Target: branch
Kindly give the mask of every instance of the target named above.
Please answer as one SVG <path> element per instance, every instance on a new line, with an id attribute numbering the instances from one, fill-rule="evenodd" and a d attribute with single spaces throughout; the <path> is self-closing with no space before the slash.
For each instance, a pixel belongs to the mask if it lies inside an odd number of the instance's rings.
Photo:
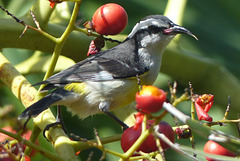
<path id="1" fill-rule="evenodd" d="M 34 96 L 35 96 L 37 92 L 35 88 L 31 86 L 31 85 L 25 78 L 25 77 L 20 74 L 4 56 L 0 53 L 0 80 L 2 80 L 11 90 L 16 97 L 22 102 L 25 107 L 27 107 L 34 102 Z M 75 153 L 71 144 L 71 142 L 61 128 L 55 127 L 57 128 L 52 128 L 49 132 L 53 144 L 56 149 L 57 153 L 63 158 L 67 160 L 75 160 Z M 47 125 L 56 121 L 49 108 L 42 113 L 38 116 L 39 117 L 34 118 L 34 122 L 41 122 L 37 124 L 36 124 L 39 128 L 44 129 Z M 41 121 L 38 120 L 43 120 Z"/>
<path id="2" fill-rule="evenodd" d="M 35 31 L 29 30 L 26 31 L 25 35 L 21 38 L 19 38 L 24 28 L 22 25 L 18 24 L 11 18 L 0 18 L 0 34 L 1 32 L 0 41 L 0 48 L 22 48 L 32 50 L 37 50 L 50 53 L 54 50 L 55 44 L 54 42 L 48 39 L 39 33 Z M 72 32 L 70 36 L 63 47 L 61 55 L 63 55 L 71 58 L 76 61 L 82 60 L 82 59 L 86 58 L 89 44 L 90 42 L 93 38 L 79 32 Z M 45 32 L 55 36 L 55 37 L 59 37 L 64 31 L 66 27 L 66 26 L 62 25 L 49 23 L 47 28 L 46 28 Z M 23 17 L 24 20 L 27 17 Z"/>
<path id="3" fill-rule="evenodd" d="M 27 107 L 31 104 L 33 103 L 35 94 L 37 93 L 36 89 L 33 87 L 31 85 L 12 65 L 2 54 L 1 52 L 0 54 L 0 80 L 2 80 L 8 87 L 12 92 L 22 103 L 25 107 Z"/>
<path id="4" fill-rule="evenodd" d="M 49 151 L 25 139 L 20 136 L 18 135 L 20 134 L 16 134 L 3 130 L 4 129 L 0 129 L 0 133 L 2 133 L 11 137 L 17 140 L 21 143 L 23 143 L 23 144 L 28 146 L 34 149 L 39 152 L 43 155 L 52 160 L 64 161 L 63 159 L 58 156 L 54 153 L 53 152 L 49 152 Z"/>
<path id="5" fill-rule="evenodd" d="M 206 138 L 210 140 L 213 140 L 217 142 L 226 148 L 238 154 L 240 153 L 240 139 L 234 137 L 230 135 L 224 133 L 220 131 L 212 129 L 211 128 L 207 126 L 202 124 L 202 122 L 194 120 L 193 120 L 188 116 L 183 113 L 177 109 L 169 103 L 164 102 L 163 107 L 166 110 L 171 114 L 190 127 L 192 131 L 198 134 L 199 134 L 199 136 Z"/>

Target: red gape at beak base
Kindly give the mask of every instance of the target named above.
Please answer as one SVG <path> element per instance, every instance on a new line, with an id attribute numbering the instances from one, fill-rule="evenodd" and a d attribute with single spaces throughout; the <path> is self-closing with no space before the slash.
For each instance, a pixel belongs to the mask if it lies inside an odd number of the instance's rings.
<path id="1" fill-rule="evenodd" d="M 197 40 L 199 39 L 191 32 L 185 28 L 177 25 L 174 26 L 166 29 L 164 29 L 163 33 L 166 34 L 185 34 L 189 35 L 193 37 Z"/>

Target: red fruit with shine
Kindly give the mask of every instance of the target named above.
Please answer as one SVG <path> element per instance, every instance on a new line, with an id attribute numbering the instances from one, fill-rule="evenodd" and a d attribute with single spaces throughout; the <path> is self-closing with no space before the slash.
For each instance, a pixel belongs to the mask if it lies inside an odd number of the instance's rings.
<path id="1" fill-rule="evenodd" d="M 124 131 L 124 132 L 121 139 L 121 146 L 124 152 L 126 152 L 136 141 L 140 136 L 142 131 L 142 127 L 135 129 L 133 126 Z M 154 137 L 151 133 L 148 137 L 137 150 L 137 151 L 141 151 L 147 153 L 152 152 L 158 150 Z M 159 128 L 159 132 L 164 134 L 170 140 L 171 140 L 173 143 L 175 139 L 175 135 L 174 132 L 172 128 L 169 124 L 164 121 L 162 121 L 158 124 Z M 170 147 L 164 142 L 165 141 L 160 140 L 162 149 L 166 149 Z M 154 120 L 148 120 L 147 130 L 154 122 Z"/>
<path id="2" fill-rule="evenodd" d="M 128 21 L 128 17 L 126 12 L 123 7 L 117 4 L 113 3 L 109 3 L 102 6 L 96 10 L 92 18 L 93 28 L 96 32 L 102 35 L 115 35 L 120 33 L 126 26 Z"/>
<path id="3" fill-rule="evenodd" d="M 204 152 L 207 153 L 215 154 L 220 155 L 226 156 L 235 157 L 235 154 L 232 152 L 228 150 L 219 144 L 214 141 L 211 141 L 211 140 L 207 142 L 204 147 Z M 212 159 L 212 158 L 207 157 L 205 158 L 209 161 L 217 161 L 216 159 Z"/>
<path id="4" fill-rule="evenodd" d="M 165 91 L 163 91 L 163 90 L 153 86 L 143 86 L 141 91 L 136 94 L 136 104 L 137 102 L 136 108 L 140 111 L 146 113 L 155 113 L 162 109 L 162 106 L 165 101 L 166 101 L 167 97 Z"/>

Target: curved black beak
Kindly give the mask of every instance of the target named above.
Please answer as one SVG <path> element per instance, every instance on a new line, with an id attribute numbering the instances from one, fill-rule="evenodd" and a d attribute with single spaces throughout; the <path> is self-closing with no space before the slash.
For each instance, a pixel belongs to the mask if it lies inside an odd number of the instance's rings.
<path id="1" fill-rule="evenodd" d="M 199 39 L 191 32 L 185 28 L 181 26 L 177 25 L 173 25 L 175 26 L 168 28 L 163 31 L 164 33 L 169 34 L 185 34 L 189 35 L 193 37 L 197 40 Z"/>

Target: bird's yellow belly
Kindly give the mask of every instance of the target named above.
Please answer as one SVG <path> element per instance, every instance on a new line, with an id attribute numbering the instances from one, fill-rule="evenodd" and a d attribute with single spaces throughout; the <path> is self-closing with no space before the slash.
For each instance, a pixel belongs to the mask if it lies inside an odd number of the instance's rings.
<path id="1" fill-rule="evenodd" d="M 110 111 L 120 107 L 126 106 L 135 100 L 135 95 L 139 88 L 136 79 L 127 79 L 123 80 L 119 79 L 119 80 L 100 82 L 84 82 L 82 85 L 83 89 L 81 90 L 85 92 L 75 93 L 73 93 L 64 99 L 57 103 L 68 106 L 68 110 L 77 115 L 81 118 L 84 118 L 90 115 L 93 115 L 101 112 L 99 109 L 99 104 L 104 101 L 108 101 L 110 105 L 109 109 Z"/>
<path id="2" fill-rule="evenodd" d="M 111 81 L 93 82 L 74 83 L 67 85 L 66 89 L 73 91 L 71 95 L 68 96 L 64 99 L 58 102 L 57 104 L 65 105 L 69 107 L 68 110 L 77 115 L 81 118 L 85 118 L 88 116 L 100 113 L 99 106 L 101 102 L 107 102 L 109 105 L 109 111 L 113 110 L 117 108 L 125 106 L 131 103 L 135 100 L 135 96 L 139 89 L 137 78 L 131 78 L 127 79 L 116 79 Z M 160 66 L 159 64 L 157 65 L 153 65 L 150 71 L 140 76 L 141 85 L 148 85 L 153 84 L 157 77 Z"/>

